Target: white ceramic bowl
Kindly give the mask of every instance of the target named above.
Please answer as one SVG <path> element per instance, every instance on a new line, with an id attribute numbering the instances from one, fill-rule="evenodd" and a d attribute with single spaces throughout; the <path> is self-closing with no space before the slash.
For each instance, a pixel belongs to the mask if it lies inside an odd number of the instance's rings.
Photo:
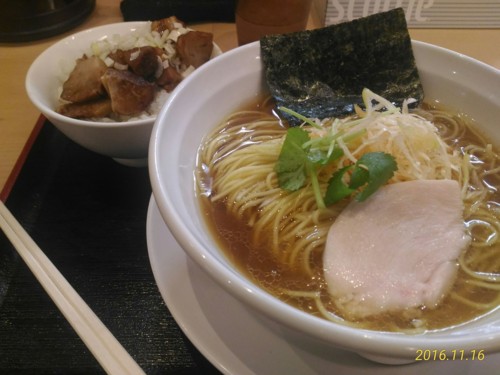
<path id="1" fill-rule="evenodd" d="M 500 310 L 461 327 L 444 331 L 419 335 L 406 335 L 357 329 L 335 324 L 312 316 L 293 308 L 271 296 L 242 276 L 223 255 L 207 230 L 194 194 L 193 174 L 197 150 L 203 137 L 225 116 L 262 91 L 264 83 L 259 44 L 254 43 L 229 52 L 204 66 L 183 82 L 169 99 L 157 118 L 150 143 L 149 166 L 154 196 L 164 220 L 176 239 L 191 258 L 226 290 L 246 305 L 283 327 L 283 335 L 309 340 L 312 348 L 333 346 L 356 352 L 365 357 L 382 363 L 397 364 L 414 362 L 417 350 L 445 350 L 448 355 L 454 350 L 467 353 L 484 349 L 485 353 L 500 351 Z M 413 42 L 414 51 L 426 95 L 429 99 L 438 99 L 449 106 L 462 109 L 484 126 L 483 131 L 500 146 L 500 132 L 497 125 L 500 114 L 500 71 L 460 54 L 421 42 Z M 200 89 L 210 87 L 207 91 Z"/>
<path id="2" fill-rule="evenodd" d="M 96 122 L 70 118 L 57 113 L 59 90 L 62 84 L 61 77 L 61 67 L 72 63 L 90 48 L 91 43 L 106 38 L 112 38 L 115 34 L 124 35 L 145 26 L 146 22 L 124 22 L 101 26 L 85 30 L 64 38 L 48 48 L 35 59 L 28 71 L 25 84 L 28 96 L 34 105 L 40 110 L 43 115 L 68 137 L 85 148 L 104 155 L 109 156 L 124 164 L 133 166 L 147 165 L 148 146 L 153 126 L 156 116 L 143 119 L 124 122 Z M 221 54 L 220 48 L 214 45 L 214 55 Z"/>

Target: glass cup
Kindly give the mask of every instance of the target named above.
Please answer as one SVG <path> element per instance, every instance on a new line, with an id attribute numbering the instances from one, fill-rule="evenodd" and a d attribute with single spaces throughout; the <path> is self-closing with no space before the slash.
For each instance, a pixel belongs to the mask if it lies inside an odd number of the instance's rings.
<path id="1" fill-rule="evenodd" d="M 235 19 L 239 45 L 246 44 L 258 40 L 265 35 L 274 34 L 280 34 L 304 30 L 307 26 L 312 0 L 237 0 Z"/>

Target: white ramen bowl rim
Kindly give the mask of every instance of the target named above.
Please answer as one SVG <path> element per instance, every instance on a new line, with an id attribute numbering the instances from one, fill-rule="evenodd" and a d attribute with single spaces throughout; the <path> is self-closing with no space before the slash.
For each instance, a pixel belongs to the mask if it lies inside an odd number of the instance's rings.
<path id="1" fill-rule="evenodd" d="M 162 139 L 166 138 L 182 142 L 177 136 L 187 136 L 188 130 L 173 129 L 171 125 L 180 116 L 178 106 L 186 99 L 185 95 L 196 88 L 214 81 L 209 77 L 215 77 L 230 66 L 238 66 L 243 70 L 250 64 L 249 70 L 254 69 L 260 63 L 259 45 L 257 41 L 225 53 L 215 61 L 207 63 L 180 84 L 174 94 L 170 96 L 155 122 L 149 150 L 149 167 L 153 193 L 163 219 L 176 239 L 187 254 L 227 291 L 245 304 L 250 306 L 272 320 L 278 322 L 296 332 L 323 343 L 356 352 L 370 359 L 384 363 L 396 364 L 414 362 L 417 349 L 444 350 L 450 356 L 452 350 L 464 350 L 466 354 L 473 350 L 487 352 L 500 351 L 500 311 L 493 312 L 472 322 L 444 330 L 417 334 L 392 333 L 355 328 L 338 324 L 312 316 L 288 305 L 264 291 L 233 269 L 222 263 L 210 250 L 211 245 L 206 245 L 206 239 L 190 231 L 189 226 L 194 221 L 198 222 L 198 218 L 187 218 L 177 207 L 180 192 L 172 191 L 172 181 L 176 176 L 168 175 L 173 169 L 178 170 L 192 179 L 194 164 L 175 158 L 183 151 L 173 146 L 174 150 L 166 151 Z M 491 81 L 500 82 L 500 72 L 494 68 L 471 58 L 443 48 L 417 41 L 413 41 L 417 64 L 430 56 L 437 56 L 432 62 L 432 66 L 425 64 L 427 68 L 453 70 L 456 64 L 460 68 L 450 75 L 460 78 L 464 68 L 474 76 L 476 71 L 485 76 L 485 82 Z M 499 95 L 492 88 L 484 92 L 485 97 L 500 106 Z M 177 187 L 173 189 L 191 189 L 194 196 L 194 182 L 189 186 Z M 448 67 L 435 64 L 444 59 L 450 63 Z M 253 61 L 243 67 L 239 63 L 245 59 Z M 189 124 L 190 117 L 186 120 Z"/>

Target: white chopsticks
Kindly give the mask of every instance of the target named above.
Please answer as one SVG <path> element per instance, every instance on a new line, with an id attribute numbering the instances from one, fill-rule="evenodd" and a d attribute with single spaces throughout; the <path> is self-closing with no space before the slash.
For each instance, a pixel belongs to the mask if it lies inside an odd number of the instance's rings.
<path id="1" fill-rule="evenodd" d="M 103 368 L 109 374 L 145 374 L 144 372 L 84 301 L 42 251 L 10 212 L 4 203 L 0 201 L 0 226 L 13 245 L 46 291 Z"/>

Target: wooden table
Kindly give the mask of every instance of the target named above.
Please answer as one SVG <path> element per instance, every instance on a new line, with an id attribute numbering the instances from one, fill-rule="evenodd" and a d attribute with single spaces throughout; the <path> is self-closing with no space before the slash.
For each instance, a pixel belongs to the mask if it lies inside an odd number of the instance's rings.
<path id="1" fill-rule="evenodd" d="M 32 131 L 39 116 L 39 112 L 30 102 L 25 91 L 24 82 L 27 71 L 33 60 L 46 48 L 57 41 L 77 31 L 104 24 L 123 21 L 118 0 L 97 0 L 95 10 L 85 22 L 76 28 L 58 36 L 34 42 L 13 44 L 0 44 L 0 88 L 1 92 L 0 111 L 0 192 L 3 189 Z M 414 29 L 409 31 L 413 39 L 424 41 L 451 49 L 475 58 L 500 69 L 500 29 Z M 234 24 L 217 23 L 209 24 L 190 25 L 197 29 L 213 32 L 216 43 L 225 51 L 237 46 Z M 312 12 L 308 28 L 313 28 L 321 26 L 321 18 L 317 13 Z"/>

